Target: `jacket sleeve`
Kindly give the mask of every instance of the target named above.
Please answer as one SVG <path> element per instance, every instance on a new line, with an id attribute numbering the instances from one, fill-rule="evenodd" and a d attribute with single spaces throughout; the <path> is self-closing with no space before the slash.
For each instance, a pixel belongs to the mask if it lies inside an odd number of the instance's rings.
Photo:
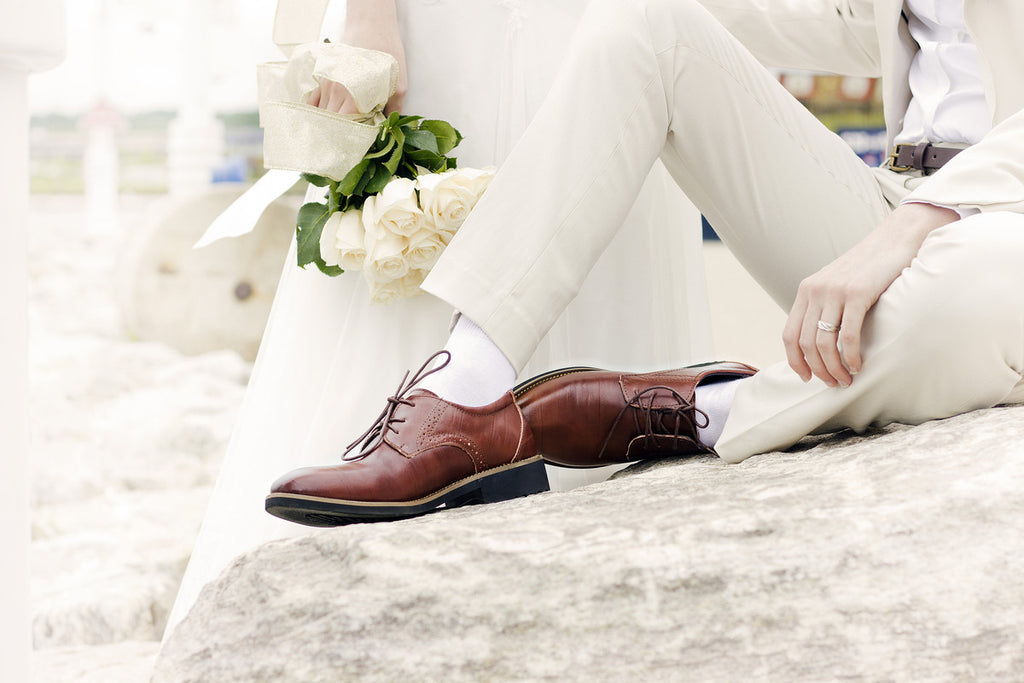
<path id="1" fill-rule="evenodd" d="M 845 75 L 872 77 L 880 75 L 880 54 L 874 18 L 874 3 L 870 0 L 698 0 L 766 66 L 828 72 Z"/>
<path id="2" fill-rule="evenodd" d="M 1009 211 L 1024 214 L 1024 109 L 1010 116 L 993 128 L 981 141 L 960 153 L 906 197 L 904 201 L 916 201 L 985 211 Z"/>

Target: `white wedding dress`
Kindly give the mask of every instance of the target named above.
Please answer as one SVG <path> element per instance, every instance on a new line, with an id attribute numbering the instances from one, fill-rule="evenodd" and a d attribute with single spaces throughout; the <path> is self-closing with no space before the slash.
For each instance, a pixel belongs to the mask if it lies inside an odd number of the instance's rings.
<path id="1" fill-rule="evenodd" d="M 426 295 L 389 304 L 371 304 L 361 275 L 353 272 L 333 279 L 294 267 L 294 252 L 288 258 L 244 402 L 166 632 L 185 616 L 201 589 L 241 553 L 269 540 L 315 531 L 265 514 L 262 503 L 272 481 L 288 470 L 302 466 L 337 462 L 346 444 L 365 430 L 408 369 L 415 369 L 446 341 L 452 311 L 447 305 Z M 411 83 L 403 111 L 451 121 L 466 136 L 456 155 L 461 166 L 481 167 L 501 163 L 541 102 L 587 0 L 398 0 Z M 538 349 L 524 376 L 562 365 L 587 365 L 642 370 L 678 366 L 710 358 L 710 339 L 698 215 L 658 163 L 622 230 L 594 270 L 583 290 Z M 596 480 L 592 471 L 550 470 L 553 489 Z M 551 154 L 569 154 L 572 150 L 550 149 Z"/>

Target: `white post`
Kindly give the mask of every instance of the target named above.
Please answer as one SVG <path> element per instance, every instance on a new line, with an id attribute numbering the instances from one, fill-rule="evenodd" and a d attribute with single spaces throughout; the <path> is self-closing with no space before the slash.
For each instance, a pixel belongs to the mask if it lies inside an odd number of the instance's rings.
<path id="1" fill-rule="evenodd" d="M 83 157 L 84 190 L 86 206 L 86 227 L 92 234 L 107 234 L 115 231 L 118 226 L 119 165 L 116 132 L 120 125 L 120 116 L 101 98 L 85 118 L 85 127 L 87 131 L 86 145 Z"/>
<path id="2" fill-rule="evenodd" d="M 27 227 L 28 209 L 28 124 L 27 77 L 30 72 L 52 67 L 62 59 L 64 41 L 62 4 L 57 0 L 36 0 L 30 4 L 21 0 L 0 0 L 0 103 L 0 150 L 4 150 L 0 165 L 0 481 L 5 482 L 5 494 L 0 497 L 0 545 L 4 550 L 0 571 L 0 657 L 4 680 L 31 681 L 31 634 L 29 600 L 29 567 L 30 523 L 29 513 L 28 344 Z"/>
<path id="3" fill-rule="evenodd" d="M 207 0 L 180 0 L 177 7 L 181 42 L 177 58 L 181 73 L 180 107 L 177 117 L 170 127 L 168 145 L 169 189 L 172 195 L 180 196 L 198 193 L 208 189 L 212 180 L 212 171 L 223 155 L 223 125 L 216 118 L 209 101 L 210 71 L 210 14 Z"/>
<path id="4" fill-rule="evenodd" d="M 116 134 L 122 123 L 121 117 L 108 101 L 110 89 L 108 63 L 110 32 L 110 20 L 107 0 L 100 0 L 93 25 L 97 41 L 96 51 L 98 76 L 96 98 L 92 108 L 83 120 L 87 135 L 83 159 L 83 176 L 86 207 L 86 229 L 94 234 L 104 234 L 112 232 L 118 227 L 119 164 Z"/>

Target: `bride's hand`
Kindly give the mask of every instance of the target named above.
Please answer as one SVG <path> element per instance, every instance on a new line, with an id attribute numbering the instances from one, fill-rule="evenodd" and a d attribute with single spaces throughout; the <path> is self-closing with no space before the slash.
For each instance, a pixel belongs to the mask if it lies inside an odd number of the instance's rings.
<path id="1" fill-rule="evenodd" d="M 349 0 L 347 7 L 347 20 L 340 42 L 347 45 L 389 53 L 398 60 L 399 70 L 397 88 L 386 104 L 385 113 L 400 111 L 407 88 L 407 72 L 404 48 L 398 27 L 394 0 Z M 336 82 L 325 80 L 309 96 L 308 103 L 330 111 L 345 114 L 359 113 L 346 87 Z"/>
<path id="2" fill-rule="evenodd" d="M 831 263 L 801 282 L 783 332 L 783 339 L 789 366 L 806 382 L 814 375 L 831 387 L 848 386 L 861 367 L 861 329 L 866 314 L 915 256 L 928 233 L 960 218 L 955 211 L 927 204 L 911 203 L 900 206 L 862 241 Z M 838 329 L 819 329 L 819 320 L 827 328 L 831 325 Z"/>

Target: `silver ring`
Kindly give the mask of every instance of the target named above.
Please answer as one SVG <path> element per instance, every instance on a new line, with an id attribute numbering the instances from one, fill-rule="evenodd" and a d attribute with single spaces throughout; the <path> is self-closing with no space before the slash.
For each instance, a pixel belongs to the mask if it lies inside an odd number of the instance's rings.
<path id="1" fill-rule="evenodd" d="M 822 320 L 818 320 L 817 323 L 817 328 L 822 331 L 829 333 L 836 333 L 840 331 L 840 326 L 829 323 Z"/>

